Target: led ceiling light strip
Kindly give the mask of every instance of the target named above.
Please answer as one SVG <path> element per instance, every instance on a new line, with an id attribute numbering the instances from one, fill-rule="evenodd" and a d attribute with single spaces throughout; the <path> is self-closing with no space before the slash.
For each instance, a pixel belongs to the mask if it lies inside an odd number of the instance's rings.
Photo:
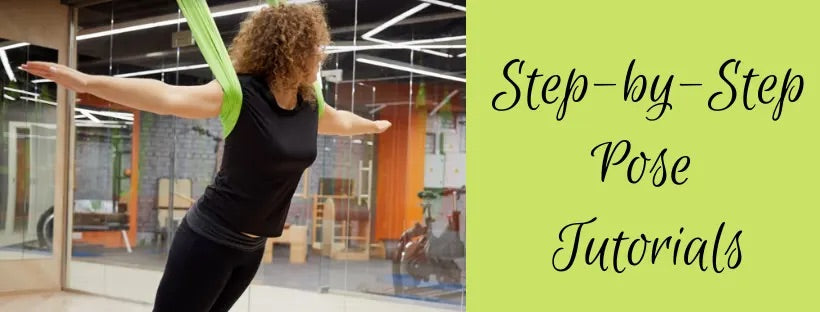
<path id="1" fill-rule="evenodd" d="M 59 104 L 56 102 L 50 101 L 34 98 L 22 96 L 21 95 L 20 99 L 32 101 L 56 106 Z"/>
<path id="2" fill-rule="evenodd" d="M 325 52 L 340 50 L 349 50 L 356 49 L 360 50 L 383 49 L 408 49 L 404 46 L 396 46 L 400 43 L 394 43 L 392 44 L 379 44 L 367 45 L 345 46 L 328 46 L 324 48 Z M 425 45 L 413 45 L 413 47 L 418 48 L 438 48 L 447 49 L 466 48 L 466 44 L 429 44 Z"/>
<path id="3" fill-rule="evenodd" d="M 416 67 L 400 65 L 382 61 L 378 60 L 368 57 L 358 57 L 356 60 L 359 62 L 382 67 L 405 71 L 418 74 L 434 77 L 450 80 L 462 82 L 466 82 L 466 78 L 439 73 L 434 72 L 429 70 L 421 69 Z"/>
<path id="4" fill-rule="evenodd" d="M 452 57 L 452 55 L 446 53 L 425 49 L 415 47 L 408 45 L 375 38 L 373 37 L 387 28 L 430 6 L 430 3 L 422 3 L 398 15 L 379 26 L 362 35 L 362 38 L 369 41 L 402 47 L 409 49 L 443 57 Z"/>
<path id="5" fill-rule="evenodd" d="M 373 38 L 367 38 L 367 40 L 388 45 L 405 48 L 438 56 L 448 58 L 453 57 L 450 54 L 437 51 L 424 49 L 393 42 L 385 40 Z"/>
<path id="6" fill-rule="evenodd" d="M 5 50 L 0 50 L 0 62 L 4 68 L 7 76 L 10 80 L 10 81 L 15 82 L 17 81 L 12 70 L 12 68 L 8 59 L 8 57 Z"/>
<path id="7" fill-rule="evenodd" d="M 453 57 L 449 54 L 427 49 L 437 49 L 464 48 L 464 45 L 450 45 L 422 47 L 410 46 L 418 44 L 449 41 L 467 38 L 464 36 L 418 40 L 398 43 L 371 38 L 376 34 L 425 8 L 430 6 L 430 3 L 458 9 L 463 7 L 453 5 L 445 5 L 447 2 L 437 1 L 427 3 L 423 3 L 397 16 L 365 34 L 362 37 L 370 41 L 385 44 L 381 47 L 360 47 L 345 49 L 334 49 L 328 50 L 329 54 L 374 49 L 411 49 L 422 52 L 443 57 Z M 188 23 L 184 18 L 175 18 L 163 21 L 134 25 L 121 28 L 90 33 L 77 36 L 77 40 L 84 40 L 142 30 L 172 25 L 180 23 Z M 212 12 L 213 18 L 258 11 L 269 5 L 264 4 L 241 8 Z M 293 0 L 288 3 L 295 4 L 316 2 L 319 0 Z M 42 83 L 53 82 L 46 79 L 38 79 L 32 82 L 37 84 Z M 2 48 L 1 49 L 12 48 L 24 45 L 28 45 L 28 43 L 21 43 Z M 146 73 L 134 73 L 135 76 L 159 73 L 151 71 Z M 131 76 L 120 76 L 123 77 L 133 77 Z"/>
<path id="8" fill-rule="evenodd" d="M 102 116 L 114 118 L 129 121 L 133 121 L 133 114 L 129 113 L 116 112 L 110 111 L 96 111 L 87 109 L 79 108 L 75 108 L 75 111 L 79 112 L 85 115 L 85 113 Z"/>
<path id="9" fill-rule="evenodd" d="M 137 25 L 110 30 L 81 35 L 77 36 L 76 39 L 78 41 L 101 37 L 114 35 L 124 33 L 154 28 L 165 26 L 174 25 L 185 22 L 185 19 L 181 18 L 170 20 Z"/>
<path id="10" fill-rule="evenodd" d="M 391 49 L 409 49 L 404 46 L 391 45 L 387 44 L 378 44 L 380 45 L 358 46 L 341 46 L 338 48 L 328 49 L 324 52 L 327 54 L 332 54 L 349 52 L 356 51 L 376 50 Z M 466 48 L 466 45 L 423 45 L 418 48 L 432 48 L 453 49 Z M 451 57 L 449 54 L 445 57 Z M 433 51 L 437 53 L 439 52 Z"/>
<path id="11" fill-rule="evenodd" d="M 32 92 L 26 91 L 21 90 L 8 87 L 4 87 L 4 90 L 29 95 L 36 97 L 38 97 L 41 95 Z"/>
<path id="12" fill-rule="evenodd" d="M 110 30 L 102 31 L 79 35 L 75 39 L 79 41 L 101 37 L 125 33 L 171 25 L 182 24 L 187 23 L 186 19 L 182 18 L 176 18 L 167 20 L 130 26 Z M 214 18 L 240 14 L 258 11 L 270 5 L 264 4 L 262 5 L 256 5 L 248 7 L 211 12 Z M 301 4 L 315 2 L 319 0 L 294 0 L 287 2 L 290 4 Z"/>
<path id="13" fill-rule="evenodd" d="M 22 43 L 18 43 L 0 47 L 0 50 L 4 51 L 12 49 L 27 46 L 31 44 L 27 42 L 20 42 Z"/>
<path id="14" fill-rule="evenodd" d="M 80 113 L 91 121 L 93 122 L 100 123 L 102 121 L 88 111 L 86 110 L 81 110 Z"/>
<path id="15" fill-rule="evenodd" d="M 379 26 L 362 35 L 363 38 L 369 38 L 379 33 L 385 29 L 414 14 L 430 6 L 429 2 L 418 5 L 399 15 L 391 19 Z"/>
<path id="16" fill-rule="evenodd" d="M 126 113 L 110 111 L 96 111 L 87 109 L 79 108 L 75 108 L 75 111 L 80 113 L 80 115 L 75 115 L 75 119 L 84 118 L 88 118 L 90 121 L 98 123 L 110 123 L 110 121 L 103 121 L 98 118 L 94 115 L 104 116 L 118 119 L 128 121 L 133 121 L 133 113 Z M 39 99 L 25 96 L 21 96 L 20 99 L 42 103 L 49 104 L 55 106 L 59 104 L 56 102 Z M 3 95 L 8 99 L 8 95 Z M 11 100 L 15 100 L 12 97 Z"/>
<path id="17" fill-rule="evenodd" d="M 420 0 L 420 1 L 438 5 L 441 6 L 450 8 L 466 12 L 466 7 L 458 5 L 453 4 L 448 2 L 436 0 Z"/>
<path id="18" fill-rule="evenodd" d="M 432 43 L 443 42 L 461 40 L 465 40 L 467 35 L 463 35 L 461 36 L 444 37 L 440 38 L 426 39 L 417 40 L 402 42 L 399 44 L 406 45 L 416 45 L 426 43 Z"/>

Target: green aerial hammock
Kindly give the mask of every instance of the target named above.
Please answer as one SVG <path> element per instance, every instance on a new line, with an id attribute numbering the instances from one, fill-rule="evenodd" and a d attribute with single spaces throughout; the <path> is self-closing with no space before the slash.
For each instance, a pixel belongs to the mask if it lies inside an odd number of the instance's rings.
<path id="1" fill-rule="evenodd" d="M 242 93 L 238 78 L 224 44 L 205 0 L 177 0 L 179 6 L 188 23 L 189 27 L 200 50 L 216 79 L 223 88 L 224 95 L 220 116 L 223 126 L 223 137 L 227 137 L 235 125 L 240 113 L 242 102 Z M 321 76 L 317 72 L 317 79 L 313 84 L 319 117 L 323 113 L 325 102 L 322 92 Z M 280 6 L 280 0 L 267 0 L 270 6 Z"/>

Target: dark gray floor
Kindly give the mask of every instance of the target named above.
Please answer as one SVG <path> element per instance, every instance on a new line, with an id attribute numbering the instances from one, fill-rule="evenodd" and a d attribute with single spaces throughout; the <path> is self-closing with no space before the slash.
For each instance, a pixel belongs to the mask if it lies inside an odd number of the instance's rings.
<path id="1" fill-rule="evenodd" d="M 314 254 L 309 254 L 307 264 L 290 264 L 288 258 L 289 253 L 286 246 L 278 246 L 274 251 L 274 259 L 272 264 L 262 264 L 253 283 L 313 291 L 324 289 L 336 291 L 358 292 L 395 297 L 393 285 L 392 264 L 389 260 L 373 259 L 366 261 L 342 261 L 334 260 Z M 105 249 L 85 250 L 76 247 L 73 252 L 75 260 L 161 271 L 164 266 L 167 254 L 156 249 L 148 248 L 137 248 L 130 254 L 120 249 Z M 459 305 L 463 303 L 464 289 L 459 286 L 441 287 L 433 283 L 424 284 L 401 296 L 417 300 Z"/>

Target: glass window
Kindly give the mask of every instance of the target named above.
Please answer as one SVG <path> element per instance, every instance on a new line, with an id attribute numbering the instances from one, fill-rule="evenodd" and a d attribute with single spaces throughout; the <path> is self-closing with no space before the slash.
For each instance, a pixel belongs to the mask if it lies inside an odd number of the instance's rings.
<path id="1" fill-rule="evenodd" d="M 0 39 L 0 118 L 0 261 L 52 257 L 54 188 L 55 178 L 57 95 L 55 87 L 17 68 L 29 60 L 57 61 L 58 52 L 52 49 L 21 42 Z"/>
<path id="2" fill-rule="evenodd" d="M 324 96 L 330 106 L 370 119 L 384 119 L 393 124 L 386 133 L 345 136 L 318 135 L 316 160 L 304 173 L 290 203 L 282 236 L 267 239 L 264 254 L 252 284 L 235 305 L 236 311 L 263 311 L 285 298 L 316 305 L 316 310 L 344 309 L 344 303 L 387 309 L 397 302 L 445 310 L 463 309 L 464 292 L 465 158 L 465 12 L 420 1 L 324 1 L 333 43 L 321 68 Z M 69 286 L 74 289 L 151 303 L 168 257 L 169 245 L 181 220 L 193 203 L 201 197 L 218 172 L 224 143 L 219 119 L 193 120 L 136 111 L 121 103 L 113 103 L 88 95 L 80 95 L 75 123 L 75 181 Z M 113 1 L 79 9 L 78 69 L 93 74 L 156 79 L 176 86 L 205 84 L 214 78 L 196 46 L 191 44 L 187 23 L 161 23 L 181 18 L 175 3 Z M 212 12 L 237 11 L 214 19 L 225 43 L 230 44 L 250 9 L 266 1 L 208 1 Z M 409 10 L 418 11 L 376 33 L 381 25 Z M 124 32 L 123 27 L 156 23 L 163 25 Z"/>

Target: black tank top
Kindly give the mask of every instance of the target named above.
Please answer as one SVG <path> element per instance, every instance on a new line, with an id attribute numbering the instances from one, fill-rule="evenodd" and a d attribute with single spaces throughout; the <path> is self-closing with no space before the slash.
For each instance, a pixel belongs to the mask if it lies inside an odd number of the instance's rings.
<path id="1" fill-rule="evenodd" d="M 277 103 L 264 78 L 239 74 L 243 98 L 238 118 L 225 139 L 221 167 L 216 177 L 188 214 L 195 214 L 199 216 L 196 229 L 210 224 L 216 228 L 228 229 L 234 233 L 246 233 L 264 237 L 278 237 L 282 233 L 291 201 L 303 173 L 315 161 L 317 154 L 318 114 L 315 106 L 305 101 L 299 96 L 296 107 L 291 110 L 282 109 Z M 207 220 L 207 224 L 202 224 L 201 220 Z"/>

